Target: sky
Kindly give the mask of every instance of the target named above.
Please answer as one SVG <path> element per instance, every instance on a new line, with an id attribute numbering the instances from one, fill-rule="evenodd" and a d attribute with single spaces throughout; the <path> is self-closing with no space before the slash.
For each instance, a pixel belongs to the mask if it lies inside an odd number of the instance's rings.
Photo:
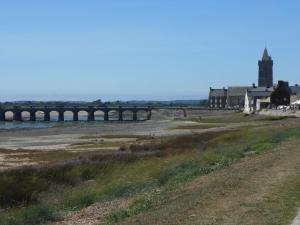
<path id="1" fill-rule="evenodd" d="M 258 61 L 262 56 L 263 51 L 266 46 L 274 61 L 274 81 L 287 80 L 291 84 L 300 83 L 299 61 L 300 57 L 300 0 L 144 0 L 2 0 L 0 4 L 0 101 L 21 100 L 93 100 L 97 99 L 108 100 L 155 100 L 200 99 L 207 98 L 209 87 L 222 87 L 238 85 L 250 85 L 257 82 L 258 74 Z"/>

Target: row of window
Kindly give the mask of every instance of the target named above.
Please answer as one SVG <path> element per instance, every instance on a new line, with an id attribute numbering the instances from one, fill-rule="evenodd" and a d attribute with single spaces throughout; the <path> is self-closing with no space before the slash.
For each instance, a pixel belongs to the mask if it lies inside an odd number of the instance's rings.
<path id="1" fill-rule="evenodd" d="M 212 105 L 214 104 L 210 104 L 210 107 L 213 108 L 219 108 L 217 107 L 222 108 L 224 107 L 223 104 L 219 104 L 219 107 L 218 104 Z"/>

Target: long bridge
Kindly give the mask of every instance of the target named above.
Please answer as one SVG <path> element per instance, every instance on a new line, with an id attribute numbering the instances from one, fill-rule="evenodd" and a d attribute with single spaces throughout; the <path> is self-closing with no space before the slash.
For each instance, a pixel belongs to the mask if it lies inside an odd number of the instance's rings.
<path id="1" fill-rule="evenodd" d="M 116 114 L 118 121 L 129 120 L 133 121 L 144 120 L 151 120 L 152 110 L 164 110 L 182 111 L 184 117 L 187 117 L 187 112 L 197 110 L 214 110 L 206 107 L 190 106 L 158 106 L 138 107 L 134 106 L 130 107 L 126 107 L 118 106 L 120 107 L 98 106 L 5 106 L 0 107 L 0 121 L 24 121 L 23 113 L 25 112 L 29 117 L 29 121 L 36 121 L 39 116 L 37 114 L 38 112 L 43 115 L 42 121 L 51 121 L 51 112 L 55 112 L 59 115 L 57 121 L 65 121 L 65 112 L 71 112 L 73 116 L 72 119 L 74 121 L 79 121 L 79 112 L 85 112 L 87 115 L 87 121 L 95 121 L 95 113 L 100 112 L 103 114 L 103 120 L 105 121 L 116 120 L 111 118 L 110 114 L 113 112 Z M 12 117 L 11 119 L 8 119 L 6 115 L 7 111 L 11 113 Z M 129 113 L 131 114 L 131 118 L 124 118 L 124 114 Z M 142 112 L 145 116 L 141 119 L 138 114 Z M 237 110 L 235 109 L 221 109 L 224 110 Z"/>
<path id="2" fill-rule="evenodd" d="M 77 106 L 70 107 L 60 106 L 45 106 L 41 107 L 25 106 L 12 106 L 10 107 L 0 107 L 0 121 L 8 121 L 5 113 L 10 112 L 12 115 L 12 121 L 24 121 L 23 113 L 25 112 L 29 114 L 29 121 L 37 121 L 37 113 L 39 112 L 43 114 L 43 121 L 50 121 L 50 116 L 51 112 L 56 112 L 58 115 L 58 121 L 65 121 L 65 112 L 71 112 L 73 115 L 72 121 L 79 121 L 79 112 L 83 112 L 87 113 L 87 121 L 95 121 L 95 113 L 101 111 L 104 116 L 103 121 L 109 121 L 110 119 L 109 112 L 116 112 L 119 122 L 124 120 L 123 114 L 126 112 L 130 112 L 132 114 L 132 118 L 129 120 L 135 121 L 139 121 L 138 114 L 140 112 L 146 113 L 145 121 L 151 119 L 151 107 L 107 107 L 103 106 L 99 107 L 95 106 L 87 106 L 83 107 Z"/>

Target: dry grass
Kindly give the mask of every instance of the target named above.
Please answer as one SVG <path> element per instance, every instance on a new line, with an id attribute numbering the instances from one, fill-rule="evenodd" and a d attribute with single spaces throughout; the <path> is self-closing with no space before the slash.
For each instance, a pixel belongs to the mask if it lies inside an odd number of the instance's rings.
<path id="1" fill-rule="evenodd" d="M 103 135 L 95 136 L 97 135 L 83 136 L 79 138 L 82 139 L 96 139 L 100 138 L 105 139 L 131 139 L 144 140 L 148 140 L 153 138 L 153 137 L 145 135 L 132 135 L 122 134 L 120 135 Z"/>
<path id="2" fill-rule="evenodd" d="M 123 142 L 117 143 L 119 142 L 109 143 L 105 142 L 101 143 L 95 142 L 80 142 L 82 143 L 77 143 L 70 145 L 70 146 L 67 150 L 81 149 L 85 150 L 94 149 L 99 148 L 97 149 L 111 148 L 113 147 L 117 149 L 122 143 Z"/>
<path id="3" fill-rule="evenodd" d="M 174 128 L 171 129 L 186 129 L 190 130 L 195 129 L 206 129 L 219 127 L 223 127 L 225 125 L 222 123 L 201 123 L 197 124 L 183 125 L 178 126 Z"/>
<path id="4" fill-rule="evenodd" d="M 264 123 L 272 121 L 285 120 L 294 119 L 294 117 L 271 116 L 257 115 L 250 115 L 239 112 L 234 112 L 232 113 L 225 114 L 219 115 L 214 115 L 198 117 L 177 118 L 174 120 L 186 121 L 190 121 L 202 123 L 219 123 L 228 124 L 246 122 L 257 122 L 261 123 L 264 122 Z"/>

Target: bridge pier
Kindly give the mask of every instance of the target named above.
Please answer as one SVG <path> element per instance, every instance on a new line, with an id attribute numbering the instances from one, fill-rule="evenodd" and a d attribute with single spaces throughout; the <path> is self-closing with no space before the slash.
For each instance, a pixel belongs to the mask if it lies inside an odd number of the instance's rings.
<path id="1" fill-rule="evenodd" d="M 5 111 L 1 110 L 0 111 L 0 121 L 5 121 Z"/>
<path id="2" fill-rule="evenodd" d="M 135 110 L 133 113 L 133 121 L 137 121 L 137 112 Z"/>
<path id="3" fill-rule="evenodd" d="M 13 112 L 13 120 L 16 121 L 22 121 L 21 111 L 17 109 L 16 108 Z"/>
<path id="4" fill-rule="evenodd" d="M 44 111 L 44 121 L 50 121 L 50 111 Z"/>
<path id="5" fill-rule="evenodd" d="M 150 120 L 152 115 L 152 113 L 150 109 L 147 114 L 147 120 Z"/>
<path id="6" fill-rule="evenodd" d="M 107 109 L 104 111 L 104 121 L 109 121 L 109 113 Z"/>
<path id="7" fill-rule="evenodd" d="M 121 105 L 118 110 L 119 115 L 118 118 L 119 121 L 123 121 L 123 111 Z"/>
<path id="8" fill-rule="evenodd" d="M 135 109 L 133 111 L 133 121 L 137 121 L 138 118 L 137 113 L 136 106 Z"/>
<path id="9" fill-rule="evenodd" d="M 73 121 L 78 121 L 78 111 L 73 111 Z"/>
<path id="10" fill-rule="evenodd" d="M 183 109 L 184 118 L 185 117 L 187 117 L 187 113 L 185 109 Z"/>
<path id="11" fill-rule="evenodd" d="M 64 111 L 60 111 L 57 113 L 59 113 L 58 117 L 58 121 L 61 122 L 65 121 L 64 120 Z"/>
<path id="12" fill-rule="evenodd" d="M 36 121 L 35 111 L 30 111 L 30 121 Z"/>
<path id="13" fill-rule="evenodd" d="M 152 116 L 152 109 L 149 105 L 146 111 L 147 113 L 147 115 L 146 120 L 150 120 Z"/>
<path id="14" fill-rule="evenodd" d="M 95 121 L 94 112 L 93 110 L 89 110 L 88 113 L 88 121 Z"/>

